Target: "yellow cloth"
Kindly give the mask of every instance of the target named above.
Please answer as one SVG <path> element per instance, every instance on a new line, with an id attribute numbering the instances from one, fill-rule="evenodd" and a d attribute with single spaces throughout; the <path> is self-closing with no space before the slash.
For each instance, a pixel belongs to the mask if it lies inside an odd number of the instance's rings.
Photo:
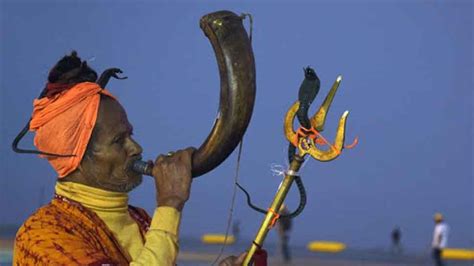
<path id="1" fill-rule="evenodd" d="M 159 207 L 155 210 L 149 230 L 146 234 L 144 243 L 138 226 L 128 212 L 128 193 L 112 192 L 72 182 L 57 182 L 56 187 L 56 193 L 62 196 L 78 202 L 98 215 L 104 222 L 119 242 L 123 249 L 127 251 L 132 259 L 131 265 L 174 265 L 179 249 L 178 240 L 180 220 L 181 213 L 172 207 Z"/>

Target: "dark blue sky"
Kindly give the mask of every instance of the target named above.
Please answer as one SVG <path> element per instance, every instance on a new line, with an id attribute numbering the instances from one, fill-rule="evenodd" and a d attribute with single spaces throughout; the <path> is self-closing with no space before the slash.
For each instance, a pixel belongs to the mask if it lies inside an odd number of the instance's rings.
<path id="1" fill-rule="evenodd" d="M 49 68 L 62 56 L 74 49 L 99 72 L 110 66 L 120 67 L 130 79 L 123 81 L 112 80 L 108 87 L 124 105 L 135 128 L 135 138 L 144 148 L 144 158 L 153 158 L 160 153 L 202 143 L 213 123 L 218 106 L 219 84 L 217 66 L 212 48 L 198 25 L 200 17 L 207 13 L 223 9 L 252 13 L 254 17 L 253 45 L 257 72 L 257 97 L 253 117 L 245 138 L 240 180 L 260 206 L 267 207 L 280 182 L 280 177 L 271 176 L 270 163 L 285 164 L 287 143 L 282 132 L 283 116 L 296 97 L 303 76 L 302 67 L 312 65 L 321 79 L 321 90 L 315 105 L 319 105 L 338 74 L 345 76 L 327 120 L 325 136 L 333 140 L 339 115 L 350 109 L 347 129 L 349 141 L 359 135 L 360 142 L 357 148 L 345 151 L 338 160 L 328 163 L 308 161 L 301 173 L 308 193 L 307 208 L 295 221 L 293 242 L 302 245 L 315 239 L 343 241 L 354 247 L 383 247 L 388 245 L 390 232 L 396 224 L 402 228 L 402 240 L 408 248 L 422 250 L 429 246 L 433 226 L 432 216 L 435 211 L 442 211 L 451 227 L 450 246 L 472 247 L 474 243 L 472 108 L 473 68 L 473 4 L 469 1 L 321 1 L 306 2 L 236 1 L 195 3 L 190 2 L 62 1 L 3 1 L 1 7 L 0 173 L 0 224 L 19 224 L 52 194 L 56 174 L 47 162 L 34 156 L 18 155 L 10 152 L 10 143 L 32 113 L 32 102 L 44 85 Z M 236 156 L 235 152 L 221 167 L 193 182 L 191 199 L 185 207 L 182 225 L 182 236 L 199 236 L 207 232 L 224 232 L 232 193 Z M 246 206 L 244 196 L 239 192 L 234 213 L 241 222 L 244 237 L 252 239 L 263 217 Z M 132 203 L 153 210 L 155 201 L 154 186 L 151 179 L 147 178 L 132 194 Z M 296 191 L 292 191 L 287 201 L 291 209 L 295 208 L 299 199 Z M 31 133 L 22 146 L 33 145 Z M 276 240 L 272 233 L 268 241 Z"/>

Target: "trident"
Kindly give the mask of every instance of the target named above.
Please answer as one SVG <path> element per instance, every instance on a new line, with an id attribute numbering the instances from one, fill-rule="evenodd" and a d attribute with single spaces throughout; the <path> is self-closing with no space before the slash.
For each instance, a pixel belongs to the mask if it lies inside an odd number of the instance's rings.
<path id="1" fill-rule="evenodd" d="M 340 83 L 342 80 L 342 76 L 338 76 L 328 94 L 316 114 L 309 118 L 307 113 L 310 105 L 316 96 L 319 90 L 319 80 L 312 68 L 308 67 L 304 69 L 305 73 L 305 79 L 300 87 L 299 96 L 299 100 L 292 105 L 286 114 L 284 124 L 284 129 L 285 135 L 290 143 L 289 148 L 289 154 L 290 166 L 272 202 L 245 258 L 243 265 L 250 265 L 254 254 L 261 249 L 267 234 L 274 225 L 280 216 L 279 211 L 294 180 L 300 177 L 298 172 L 305 159 L 308 154 L 313 158 L 322 162 L 327 162 L 336 159 L 344 148 L 352 148 L 358 143 L 357 137 L 352 144 L 348 146 L 344 146 L 346 121 L 349 112 L 345 111 L 341 117 L 339 123 L 334 144 L 330 143 L 320 134 L 324 129 L 327 114 Z M 293 127 L 295 117 L 298 117 L 300 127 L 295 131 Z M 320 149 L 321 146 L 327 146 L 326 149 Z"/>

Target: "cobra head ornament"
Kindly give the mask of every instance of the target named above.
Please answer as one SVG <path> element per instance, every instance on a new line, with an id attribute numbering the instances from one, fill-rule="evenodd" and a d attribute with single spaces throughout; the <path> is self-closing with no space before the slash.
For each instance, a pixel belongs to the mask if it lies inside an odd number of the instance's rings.
<path id="1" fill-rule="evenodd" d="M 299 155 L 303 156 L 307 154 L 311 155 L 315 160 L 327 162 L 336 159 L 344 148 L 346 122 L 349 111 L 345 111 L 340 118 L 334 143 L 329 143 L 320 133 L 324 130 L 327 114 L 340 84 L 342 80 L 342 76 L 339 75 L 332 86 L 324 101 L 316 113 L 309 119 L 309 123 L 305 126 L 304 124 L 295 131 L 293 127 L 295 118 L 303 103 L 299 100 L 292 105 L 288 111 L 285 118 L 284 129 L 286 137 L 294 146 L 298 148 Z M 321 149 L 320 146 L 327 146 L 326 149 Z M 357 138 L 354 143 L 349 146 L 353 146 L 357 142 Z M 305 68 L 305 75 L 308 71 Z"/>

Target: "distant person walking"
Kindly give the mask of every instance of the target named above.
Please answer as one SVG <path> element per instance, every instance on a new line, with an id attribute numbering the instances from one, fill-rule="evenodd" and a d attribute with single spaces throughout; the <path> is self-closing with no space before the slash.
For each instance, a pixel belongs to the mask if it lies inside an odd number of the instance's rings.
<path id="1" fill-rule="evenodd" d="M 402 252 L 401 241 L 401 231 L 399 227 L 397 225 L 393 230 L 391 234 L 392 246 L 392 253 L 397 254 L 401 254 Z"/>
<path id="2" fill-rule="evenodd" d="M 232 228 L 232 232 L 235 239 L 237 241 L 239 240 L 240 232 L 240 222 L 241 221 L 238 220 L 234 221 Z"/>
<path id="3" fill-rule="evenodd" d="M 440 213 L 435 213 L 434 218 L 435 225 L 433 233 L 432 248 L 434 261 L 436 266 L 443 266 L 444 264 L 442 258 L 442 252 L 444 248 L 446 248 L 448 241 L 449 226 L 444 222 L 444 218 L 442 214 Z"/>
<path id="4" fill-rule="evenodd" d="M 282 253 L 284 262 L 288 264 L 291 260 L 291 256 L 289 246 L 289 231 L 291 230 L 292 222 L 291 218 L 287 217 L 280 217 L 277 222 L 278 232 L 280 239 L 280 249 Z M 280 216 L 287 215 L 289 214 L 289 210 L 284 203 L 281 207 L 279 212 Z"/>

